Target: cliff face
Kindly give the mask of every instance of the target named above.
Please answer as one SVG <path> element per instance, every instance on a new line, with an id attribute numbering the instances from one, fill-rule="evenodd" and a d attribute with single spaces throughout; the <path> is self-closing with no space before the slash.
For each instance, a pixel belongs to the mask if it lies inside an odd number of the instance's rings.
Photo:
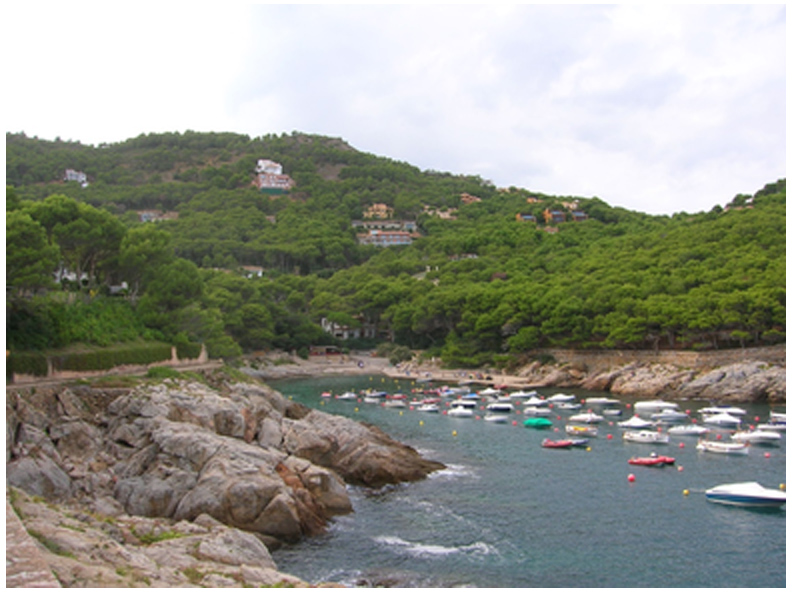
<path id="1" fill-rule="evenodd" d="M 112 393 L 78 387 L 29 392 L 7 391 L 6 484 L 19 491 L 15 498 L 38 497 L 56 505 L 84 511 L 85 520 L 106 520 L 121 554 L 145 547 L 131 531 L 151 531 L 147 539 L 167 538 L 147 546 L 147 557 L 142 557 L 141 579 L 172 585 L 199 583 L 185 576 L 170 580 L 150 563 L 183 565 L 178 569 L 199 569 L 199 548 L 231 548 L 245 555 L 222 563 L 251 565 L 250 576 L 234 575 L 233 582 L 253 584 L 262 576 L 267 585 L 280 580 L 266 548 L 324 532 L 331 517 L 352 510 L 345 484 L 376 486 L 419 479 L 444 466 L 421 458 L 413 449 L 398 443 L 376 429 L 294 404 L 264 385 L 236 383 L 215 389 L 199 383 L 171 381 Z M 37 527 L 58 538 L 75 560 L 58 553 L 57 575 L 64 585 L 81 585 L 75 566 L 88 559 L 93 569 L 115 569 L 111 553 L 84 552 L 75 528 L 43 524 L 53 521 L 33 501 L 18 511 L 39 520 Z M 268 577 L 257 570 L 263 568 L 271 571 Z M 150 556 L 161 547 L 157 561 Z M 178 543 L 193 536 L 194 543 Z"/>

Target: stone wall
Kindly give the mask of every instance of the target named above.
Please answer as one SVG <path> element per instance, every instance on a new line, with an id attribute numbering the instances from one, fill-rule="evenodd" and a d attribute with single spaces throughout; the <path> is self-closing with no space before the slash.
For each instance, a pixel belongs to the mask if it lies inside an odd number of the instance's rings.
<path id="1" fill-rule="evenodd" d="M 12 373 L 7 383 L 18 384 L 33 384 L 51 381 L 64 381 L 109 375 L 122 375 L 143 373 L 153 367 L 166 366 L 178 369 L 209 364 L 209 360 L 206 348 L 203 343 L 199 357 L 195 359 L 179 359 L 177 353 L 177 349 L 174 345 L 171 350 L 171 358 L 167 360 L 148 364 L 139 364 L 119 365 L 108 370 L 78 371 L 61 371 L 54 368 L 51 360 L 48 358 L 48 375 L 43 377 L 22 373 Z"/>

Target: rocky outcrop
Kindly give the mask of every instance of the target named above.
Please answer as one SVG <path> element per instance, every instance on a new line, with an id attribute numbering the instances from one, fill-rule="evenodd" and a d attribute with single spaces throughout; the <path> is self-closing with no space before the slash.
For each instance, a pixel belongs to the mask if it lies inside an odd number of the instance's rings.
<path id="1" fill-rule="evenodd" d="M 206 515 L 201 515 L 192 522 L 119 515 L 112 519 L 79 507 L 45 502 L 13 487 L 6 502 L 16 511 L 11 516 L 15 523 L 24 522 L 23 539 L 14 541 L 16 548 L 7 548 L 7 584 L 11 587 L 167 587 L 308 587 L 303 581 L 278 570 L 267 548 L 257 535 L 229 527 Z M 27 543 L 27 560 L 16 560 L 23 541 Z M 37 578 L 31 579 L 31 564 L 38 564 Z"/>
<path id="2" fill-rule="evenodd" d="M 774 365 L 761 361 L 741 361 L 714 368 L 684 368 L 669 364 L 637 362 L 603 369 L 594 369 L 585 364 L 579 367 L 569 364 L 543 366 L 535 363 L 520 371 L 528 378 L 530 385 L 546 387 L 575 387 L 633 397 L 658 397 L 666 399 L 702 399 L 725 403 L 747 403 L 758 402 L 786 404 L 786 370 L 784 366 Z"/>
<path id="3" fill-rule="evenodd" d="M 206 538 L 196 549 L 207 548 L 209 556 L 233 540 L 243 549 L 254 538 L 264 548 L 296 540 L 323 532 L 332 517 L 352 511 L 346 484 L 375 486 L 417 480 L 445 465 L 421 458 L 415 450 L 395 441 L 377 429 L 301 406 L 257 382 L 229 384 L 217 389 L 195 382 L 165 381 L 98 398 L 92 389 L 78 388 L 34 392 L 7 391 L 7 484 L 48 501 L 74 506 L 116 520 L 132 518 L 163 520 L 170 523 L 185 523 L 191 529 L 201 519 L 231 529 L 217 542 Z M 250 562 L 265 563 L 255 555 Z"/>

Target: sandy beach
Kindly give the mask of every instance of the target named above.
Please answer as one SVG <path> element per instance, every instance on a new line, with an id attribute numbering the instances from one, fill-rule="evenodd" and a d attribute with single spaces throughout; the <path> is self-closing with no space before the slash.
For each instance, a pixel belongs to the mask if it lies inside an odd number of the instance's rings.
<path id="1" fill-rule="evenodd" d="M 277 379 L 295 377 L 326 377 L 340 375 L 381 375 L 388 378 L 440 382 L 452 385 L 469 381 L 479 385 L 514 388 L 528 387 L 532 385 L 528 378 L 483 371 L 442 369 L 433 363 L 420 365 L 415 363 L 391 365 L 388 359 L 374 356 L 368 353 L 353 353 L 348 355 L 312 356 L 307 359 L 302 359 L 296 356 L 270 354 L 259 360 L 259 366 L 253 368 L 263 379 Z"/>

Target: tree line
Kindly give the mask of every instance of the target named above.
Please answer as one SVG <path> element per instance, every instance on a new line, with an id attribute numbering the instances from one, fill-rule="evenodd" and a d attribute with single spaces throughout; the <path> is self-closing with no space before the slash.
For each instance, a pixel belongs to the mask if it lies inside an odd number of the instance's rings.
<path id="1" fill-rule="evenodd" d="M 184 134 L 152 134 L 107 147 L 89 147 L 73 142 L 47 142 L 7 133 L 7 196 L 7 335 L 9 348 L 47 348 L 79 343 L 102 344 L 138 339 L 205 342 L 212 356 L 233 357 L 247 351 L 274 348 L 302 351 L 312 344 L 336 343 L 319 325 L 323 317 L 368 324 L 385 339 L 442 357 L 448 364 L 470 366 L 513 360 L 544 347 L 615 348 L 711 348 L 778 343 L 785 341 L 785 179 L 704 213 L 652 216 L 611 206 L 598 198 L 560 197 L 517 188 L 501 190 L 479 177 L 426 172 L 406 164 L 357 152 L 340 140 L 298 134 L 262 137 L 188 132 Z M 378 249 L 359 244 L 351 222 L 375 201 L 390 205 L 398 218 L 414 220 L 421 235 L 410 247 Z M 256 158 L 277 159 L 298 184 L 289 196 L 273 197 L 260 193 L 249 184 Z M 563 222 L 554 229 L 544 228 L 544 209 L 562 207 L 576 201 L 589 220 Z M 86 188 L 54 181 L 53 174 L 66 168 L 85 168 L 97 178 Z M 176 210 L 177 220 L 141 224 L 137 209 Z M 241 266 L 260 265 L 265 276 L 248 278 Z M 430 209 L 451 209 L 456 219 L 439 218 Z M 479 203 L 462 204 L 461 193 L 480 198 Z"/>

